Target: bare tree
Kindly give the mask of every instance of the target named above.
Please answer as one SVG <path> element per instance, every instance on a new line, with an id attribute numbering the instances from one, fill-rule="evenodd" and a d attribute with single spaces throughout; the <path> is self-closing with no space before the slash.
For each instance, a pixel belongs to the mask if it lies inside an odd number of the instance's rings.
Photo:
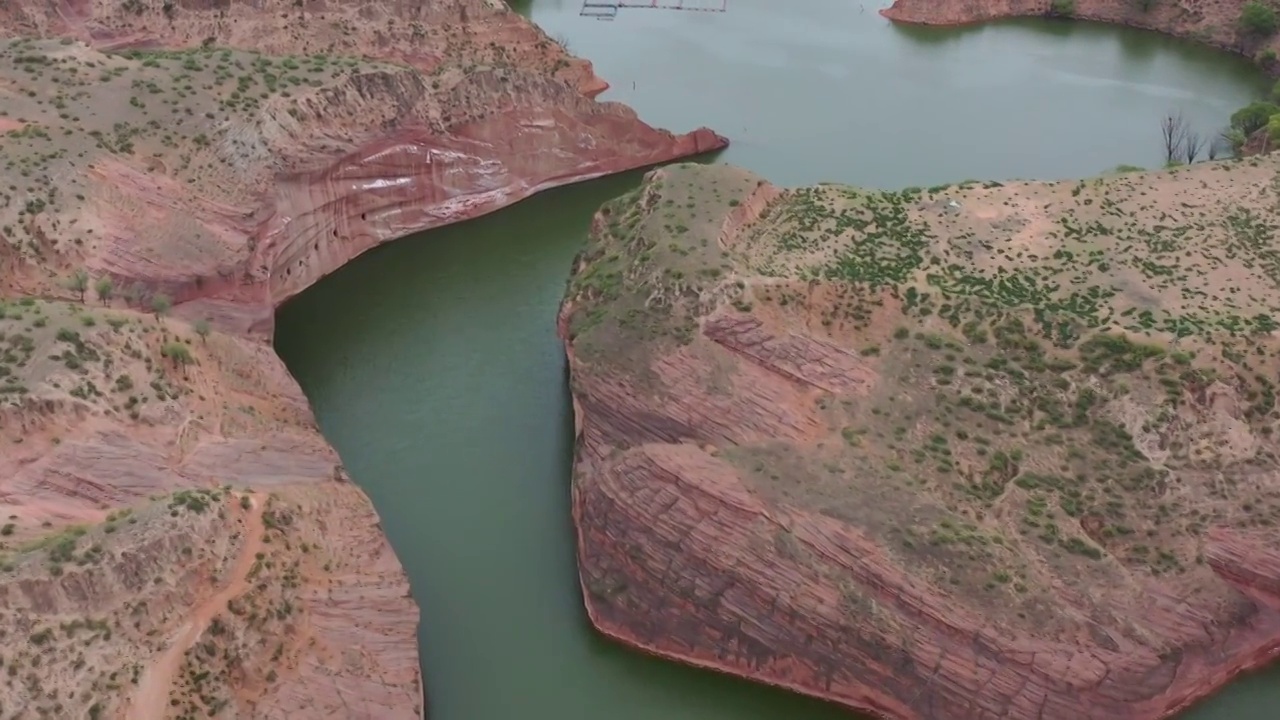
<path id="1" fill-rule="evenodd" d="M 1210 140 L 1207 147 L 1207 158 L 1211 161 L 1221 157 L 1225 157 L 1231 152 L 1231 145 L 1229 140 L 1225 135 L 1220 133 Z"/>
<path id="2" fill-rule="evenodd" d="M 1184 132 L 1183 155 L 1187 164 L 1193 164 L 1200 153 L 1204 148 L 1208 138 L 1193 130 L 1188 129 Z"/>
<path id="3" fill-rule="evenodd" d="M 1182 157 L 1188 129 L 1181 112 L 1175 113 L 1170 112 L 1161 120 L 1161 129 L 1165 153 L 1166 163 L 1173 163 Z"/>

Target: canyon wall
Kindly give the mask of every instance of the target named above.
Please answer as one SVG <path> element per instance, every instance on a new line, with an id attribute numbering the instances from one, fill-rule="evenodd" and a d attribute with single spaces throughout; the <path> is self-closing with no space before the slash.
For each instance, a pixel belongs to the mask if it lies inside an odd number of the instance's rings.
<path id="1" fill-rule="evenodd" d="M 654 655 L 813 695 L 881 719 L 1162 720 L 1280 655 L 1280 473 L 1275 460 L 1276 276 L 1238 253 L 1269 252 L 1271 237 L 1233 241 L 1226 218 L 1274 216 L 1276 160 L 1253 159 L 1171 171 L 1056 183 L 982 183 L 885 193 L 831 185 L 782 191 L 748 172 L 722 166 L 670 166 L 648 174 L 644 188 L 601 209 L 588 246 L 578 257 L 558 323 L 569 357 L 576 426 L 573 496 L 583 594 L 592 622 L 607 636 Z"/>
<path id="2" fill-rule="evenodd" d="M 0 292 L 0 500 L 10 517 L 0 541 L 0 627 L 34 663 L 89 627 L 93 652 L 58 651 L 58 667 L 0 684 L 0 703 L 15 711 L 131 718 L 234 713 L 252 717 L 415 718 L 426 714 L 417 650 L 418 608 L 368 497 L 351 482 L 316 426 L 303 394 L 269 346 L 275 307 L 378 243 L 496 210 L 546 188 L 717 149 L 727 141 L 704 128 L 681 136 L 647 126 L 627 107 L 592 99 L 608 85 L 500 0 L 203 2 L 76 0 L 69 3 L 4 3 L 0 14 Z"/>
<path id="3" fill-rule="evenodd" d="M 441 2 L 365 7 L 352 3 L 296 4 L 284 3 L 179 6 L 167 16 L 159 4 L 139 3 L 132 12 L 112 3 L 91 3 L 66 14 L 19 5 L 9 7 L 9 33 L 74 38 L 95 49 L 169 51 L 169 57 L 210 58 L 210 49 L 236 48 L 302 60 L 326 58 L 323 83 L 304 75 L 305 85 L 246 106 L 224 95 L 199 102 L 208 120 L 147 156 L 142 151 L 151 129 L 131 139 L 138 152 L 101 154 L 87 162 L 53 161 L 46 170 L 88 190 L 45 209 L 39 218 L 17 218 L 38 241 L 70 249 L 65 253 L 23 254 L 18 237 L 9 237 L 33 267 L 25 274 L 19 262 L 14 283 L 25 293 L 57 294 L 51 275 L 75 267 L 173 298 L 177 315 L 208 318 L 231 331 L 269 333 L 273 307 L 364 251 L 382 242 L 499 209 L 539 190 L 718 149 L 728 141 L 704 128 L 681 136 L 650 128 L 623 105 L 592 100 L 607 84 L 500 1 Z M 33 104 L 17 108 L 32 124 L 61 129 L 67 120 L 45 115 Z M 77 45 L 59 47 L 58 54 L 81 56 Z M 86 215 L 73 228 L 68 218 Z"/>

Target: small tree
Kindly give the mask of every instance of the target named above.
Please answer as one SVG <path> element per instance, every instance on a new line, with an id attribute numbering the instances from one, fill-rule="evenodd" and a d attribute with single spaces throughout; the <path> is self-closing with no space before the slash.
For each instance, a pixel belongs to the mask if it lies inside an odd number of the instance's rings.
<path id="1" fill-rule="evenodd" d="M 145 294 L 145 290 L 140 284 L 134 283 L 124 288 L 122 295 L 128 305 L 140 305 Z"/>
<path id="2" fill-rule="evenodd" d="M 1183 156 L 1187 164 L 1194 163 L 1200 153 L 1204 148 L 1206 142 L 1206 138 L 1196 131 L 1188 130 L 1184 133 Z"/>
<path id="3" fill-rule="evenodd" d="M 1238 129 L 1230 127 L 1222 131 L 1221 138 L 1231 150 L 1233 154 L 1238 156 L 1247 139 L 1244 133 Z"/>
<path id="4" fill-rule="evenodd" d="M 193 357 L 187 345 L 181 342 L 174 341 L 167 343 L 162 347 L 161 352 L 162 356 L 168 359 L 173 363 L 175 368 L 180 367 L 184 367 L 194 361 Z"/>
<path id="5" fill-rule="evenodd" d="M 1280 113 L 1280 107 L 1272 103 L 1259 101 L 1251 103 L 1232 114 L 1230 118 L 1230 127 L 1246 137 L 1266 126 L 1270 118 L 1274 115 Z"/>
<path id="6" fill-rule="evenodd" d="M 1248 33 L 1264 37 L 1274 34 L 1280 25 L 1276 12 L 1270 6 L 1255 0 L 1245 4 L 1239 19 L 1240 27 Z"/>
<path id="7" fill-rule="evenodd" d="M 109 304 L 114 292 L 114 285 L 112 280 L 108 277 L 103 277 L 96 282 L 95 287 L 95 291 L 99 301 L 105 304 Z"/>
<path id="8" fill-rule="evenodd" d="M 211 329 L 209 321 L 206 319 L 199 319 L 194 324 L 193 328 L 202 341 L 203 342 L 207 341 L 207 337 Z"/>
<path id="9" fill-rule="evenodd" d="M 172 305 L 171 299 L 166 295 L 162 293 L 158 293 L 151 298 L 150 304 L 153 312 L 158 318 L 168 312 Z"/>
<path id="10" fill-rule="evenodd" d="M 1267 127 L 1267 135 L 1269 143 L 1267 150 L 1280 144 L 1280 115 L 1275 115 L 1269 119 Z"/>
<path id="11" fill-rule="evenodd" d="M 78 293 L 80 302 L 84 303 L 84 296 L 89 286 L 89 278 L 87 272 L 82 269 L 77 269 L 67 281 L 67 287 L 74 292 Z"/>
<path id="12" fill-rule="evenodd" d="M 1051 0 L 1049 15 L 1059 17 L 1072 17 L 1075 13 L 1075 0 Z"/>

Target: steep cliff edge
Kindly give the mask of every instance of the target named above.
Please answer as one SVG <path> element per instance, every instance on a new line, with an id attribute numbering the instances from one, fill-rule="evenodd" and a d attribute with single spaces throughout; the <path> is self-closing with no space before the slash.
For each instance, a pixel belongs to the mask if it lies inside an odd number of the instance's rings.
<path id="1" fill-rule="evenodd" d="M 882 718 L 1164 719 L 1280 653 L 1280 474 L 1277 467 L 1277 248 L 1280 160 L 1258 159 L 1061 183 L 970 183 L 921 191 L 875 192 L 833 185 L 783 191 L 742 170 L 681 165 L 651 172 L 643 188 L 602 208 L 567 290 L 559 324 L 569 354 L 577 430 L 573 493 L 582 586 L 591 621 L 606 635 L 654 654 L 814 695 Z"/>
<path id="2" fill-rule="evenodd" d="M 1149 2 L 1134 0 L 1076 0 L 1060 4 L 1070 17 L 1137 27 L 1212 45 L 1220 48 L 1254 57 L 1267 50 L 1280 51 L 1280 36 L 1261 37 L 1242 28 L 1239 18 L 1248 0 L 1156 0 Z M 881 11 L 882 15 L 895 22 L 926 25 L 961 25 L 1014 17 L 1031 17 L 1055 14 L 1055 4 L 1049 0 L 965 0 L 941 3 L 930 0 L 895 0 L 892 6 Z M 1273 57 L 1265 63 L 1269 68 L 1277 66 Z"/>
<path id="3" fill-rule="evenodd" d="M 541 189 L 723 147 L 726 140 L 705 129 L 678 136 L 646 126 L 627 107 L 592 100 L 606 84 L 499 0 L 428 0 L 424 2 L 73 2 L 0 4 L 0 51 L 0 447 L 0 506 L 0 636 L 6 637 L 0 703 L 7 713 L 62 717 L 421 718 L 425 712 L 416 641 L 418 610 L 369 499 L 346 478 L 336 454 L 319 434 L 303 395 L 267 343 L 276 306 L 379 242 L 499 209 Z"/>
<path id="4" fill-rule="evenodd" d="M 416 642 L 418 615 L 406 579 L 366 496 L 346 479 L 336 455 L 318 434 L 302 393 L 270 349 L 257 341 L 211 332 L 203 334 L 181 322 L 119 310 L 25 299 L 0 303 L 0 513 L 0 630 L 5 636 L 4 662 L 16 670 L 0 678 L 0 700 L 7 712 L 55 717 L 246 717 L 421 718 L 424 709 Z M 245 548 L 250 488 L 259 494 L 261 548 Z M 147 704 L 137 700 L 167 656 L 173 667 Z M 207 607 L 207 600 L 230 586 L 224 605 Z M 193 626 L 203 606 L 210 608 L 203 627 Z M 197 641 L 188 647 L 174 644 L 190 633 Z"/>
<path id="5" fill-rule="evenodd" d="M 728 142 L 706 128 L 680 136 L 646 126 L 625 106 L 590 99 L 604 86 L 585 63 L 569 58 L 560 47 L 498 0 L 448 0 L 373 6 L 350 2 L 299 5 L 276 0 L 250 4 L 96 3 L 55 11 L 54 6 L 11 4 L 0 10 L 4 31 L 28 36 L 0 47 L 0 99 L 14 128 L 4 136 L 5 152 L 27 172 L 0 205 L 0 255 L 19 294 L 58 294 L 59 278 L 79 267 L 146 295 L 165 293 L 185 318 L 207 317 L 231 331 L 269 332 L 273 307 L 357 255 L 382 242 L 498 209 L 542 189 L 716 149 Z"/>

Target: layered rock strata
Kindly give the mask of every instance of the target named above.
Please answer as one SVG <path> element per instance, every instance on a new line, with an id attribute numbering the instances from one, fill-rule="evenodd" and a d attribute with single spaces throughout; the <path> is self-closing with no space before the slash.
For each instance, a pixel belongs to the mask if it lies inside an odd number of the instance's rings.
<path id="1" fill-rule="evenodd" d="M 30 251 L 30 241 L 52 247 L 61 266 L 74 262 L 95 275 L 169 295 L 185 318 L 206 316 L 233 331 L 269 332 L 273 307 L 347 261 L 381 242 L 499 209 L 539 190 L 720 148 L 727 142 L 705 128 L 682 136 L 649 128 L 624 106 L 590 99 L 604 86 L 589 69 L 500 2 L 439 0 L 370 9 L 357 3 L 328 3 L 314 9 L 283 2 L 171 9 L 139 3 L 133 11 L 113 3 L 46 15 L 19 4 L 5 29 L 13 34 L 75 38 L 76 42 L 10 43 L 16 86 L 5 92 L 8 116 L 23 119 L 29 154 L 38 158 L 45 178 L 58 178 L 58 196 L 48 199 L 39 184 L 28 191 L 44 203 L 40 213 L 23 215 L 24 203 L 9 203 L 3 237 L 20 257 L 12 262 L 22 291 L 52 294 L 50 255 Z M 47 56 L 50 81 L 28 94 L 32 67 L 22 61 L 32 49 Z M 100 55 L 95 49 L 147 49 L 134 57 Z M 91 148 L 85 154 L 58 152 L 81 142 Z"/>
<path id="2" fill-rule="evenodd" d="M 416 643 L 418 609 L 368 498 L 348 481 L 336 454 L 319 434 L 304 397 L 268 344 L 277 305 L 378 243 L 495 210 L 545 188 L 716 149 L 727 141 L 706 129 L 680 136 L 648 127 L 624 106 L 592 100 L 606 86 L 589 68 L 497 0 L 433 0 L 372 5 L 352 2 L 130 2 L 0 4 L 0 92 L 0 461 L 0 498 L 8 518 L 0 532 L 0 621 L 9 667 L 46 668 L 3 676 L 0 703 L 6 711 L 64 717 L 210 717 L 409 718 L 425 714 Z"/>
<path id="3" fill-rule="evenodd" d="M 785 191 L 732 167 L 677 166 L 650 172 L 643 188 L 602 208 L 569 285 L 559 321 L 569 357 L 577 428 L 573 492 L 582 585 L 590 619 L 607 636 L 656 655 L 813 695 L 880 718 L 1165 719 L 1280 654 L 1280 556 L 1276 386 L 1280 277 L 1273 266 L 1277 160 L 1254 160 L 1060 183 L 981 183 L 888 193 L 829 185 Z"/>

